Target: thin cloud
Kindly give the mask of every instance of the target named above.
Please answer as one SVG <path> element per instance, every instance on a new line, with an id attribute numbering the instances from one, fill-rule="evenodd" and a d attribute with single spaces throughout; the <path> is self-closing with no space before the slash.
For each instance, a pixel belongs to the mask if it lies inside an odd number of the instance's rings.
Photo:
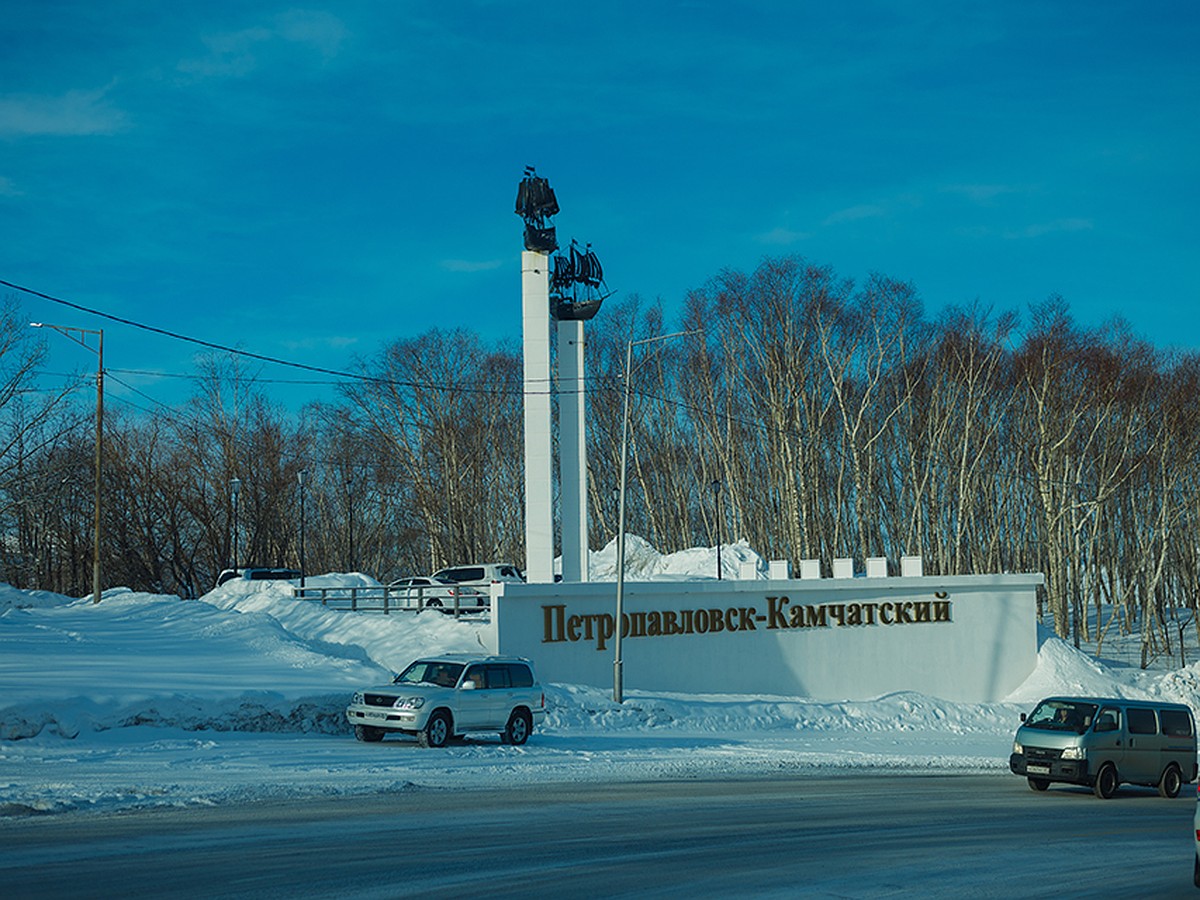
<path id="1" fill-rule="evenodd" d="M 325 64 L 337 55 L 348 33 L 342 21 L 331 14 L 315 11 L 293 10 L 270 19 L 269 23 L 234 31 L 206 35 L 202 39 L 208 50 L 207 55 L 181 60 L 177 67 L 180 72 L 202 78 L 239 78 L 247 76 L 268 62 L 277 45 L 301 47 L 316 52 Z"/>
<path id="2" fill-rule="evenodd" d="M 947 193 L 957 194 L 965 197 L 975 203 L 986 203 L 1000 196 L 1018 192 L 1018 188 L 1009 185 L 995 184 L 958 184 L 945 186 L 942 190 Z"/>
<path id="3" fill-rule="evenodd" d="M 1027 226 L 1022 229 L 1006 231 L 1004 237 L 1011 239 L 1020 239 L 1035 238 L 1058 233 L 1068 233 L 1093 230 L 1094 224 L 1092 220 L 1083 218 L 1067 218 L 1045 223 L 1038 223 Z"/>
<path id="4" fill-rule="evenodd" d="M 836 212 L 827 217 L 823 224 L 828 225 L 856 221 L 871 218 L 880 218 L 886 216 L 886 211 L 882 206 L 870 204 L 853 206 Z"/>
<path id="5" fill-rule="evenodd" d="M 778 246 L 785 246 L 795 244 L 809 239 L 811 233 L 798 231 L 781 227 L 777 227 L 767 232 L 758 235 L 757 239 L 760 243 Z"/>
<path id="6" fill-rule="evenodd" d="M 14 95 L 0 98 L 0 137 L 23 137 L 40 135 L 73 136 L 112 134 L 124 128 L 126 121 L 125 114 L 106 101 L 108 87 L 92 91 L 74 90 L 58 96 Z"/>
<path id="7" fill-rule="evenodd" d="M 348 30 L 342 21 L 332 14 L 320 11 L 292 10 L 277 17 L 275 21 L 279 37 L 287 42 L 305 46 L 316 51 L 326 63 L 337 55 L 348 34 Z"/>
<path id="8" fill-rule="evenodd" d="M 282 340 L 282 344 L 288 351 L 306 351 L 330 349 L 341 350 L 356 345 L 359 341 L 357 337 L 328 335 L 299 340 Z"/>
<path id="9" fill-rule="evenodd" d="M 506 263 L 502 260 L 475 261 L 460 259 L 446 259 L 439 262 L 439 266 L 446 271 L 461 273 L 470 273 L 496 270 Z"/>
<path id="10" fill-rule="evenodd" d="M 258 59 L 254 52 L 257 46 L 270 40 L 272 36 L 270 30 L 263 28 L 251 28 L 240 31 L 206 36 L 202 38 L 209 51 L 206 56 L 179 61 L 178 68 L 183 73 L 204 78 L 237 78 L 246 76 L 258 67 Z"/>

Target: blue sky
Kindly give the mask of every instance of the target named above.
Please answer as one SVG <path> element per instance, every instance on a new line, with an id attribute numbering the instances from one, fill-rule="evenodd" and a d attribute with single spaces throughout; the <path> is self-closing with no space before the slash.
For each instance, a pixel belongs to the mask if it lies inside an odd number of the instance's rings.
<path id="1" fill-rule="evenodd" d="M 291 6 L 266 3 L 10 2 L 0 26 L 0 278 L 124 318 L 255 352 L 339 369 L 392 341 L 436 328 L 471 327 L 486 339 L 519 338 L 521 224 L 512 207 L 524 165 L 535 164 L 557 189 L 559 236 L 593 242 L 616 292 L 661 299 L 670 310 L 724 267 L 750 271 L 766 256 L 797 253 L 859 281 L 876 271 L 914 284 L 930 317 L 948 305 L 973 303 L 1014 311 L 1060 293 L 1081 325 L 1096 325 L 1117 314 L 1158 346 L 1200 351 L 1200 175 L 1200 4 L 1185 2 L 660 3 L 344 2 Z M 191 373 L 196 348 L 24 296 L 30 319 L 104 329 L 107 366 Z M 55 367 L 88 368 L 77 347 L 53 341 Z M 137 384 L 149 396 L 170 401 L 179 384 L 142 376 Z M 303 377 L 273 368 L 264 377 Z"/>

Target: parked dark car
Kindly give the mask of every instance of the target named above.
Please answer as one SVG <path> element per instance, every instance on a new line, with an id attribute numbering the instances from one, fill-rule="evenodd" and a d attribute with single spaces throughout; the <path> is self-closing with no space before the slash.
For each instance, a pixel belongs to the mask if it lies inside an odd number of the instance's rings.
<path id="1" fill-rule="evenodd" d="M 247 567 L 239 569 L 227 569 L 222 571 L 215 582 L 218 587 L 234 579 L 249 580 L 292 580 L 301 578 L 301 572 L 293 569 L 277 567 Z"/>

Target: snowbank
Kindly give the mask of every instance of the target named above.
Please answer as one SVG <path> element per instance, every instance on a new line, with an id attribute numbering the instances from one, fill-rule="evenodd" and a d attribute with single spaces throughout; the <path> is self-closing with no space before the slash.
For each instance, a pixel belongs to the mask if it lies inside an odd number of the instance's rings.
<path id="1" fill-rule="evenodd" d="M 1007 772 L 1007 756 L 1019 711 L 1054 693 L 1168 698 L 1200 708 L 1200 666 L 1147 672 L 1095 660 L 1043 631 L 1036 672 L 1002 704 L 962 705 L 906 691 L 863 701 L 822 702 L 794 697 L 650 694 L 633 690 L 617 705 L 606 690 L 569 684 L 546 685 L 547 720 L 526 746 L 508 747 L 487 739 L 466 741 L 436 753 L 401 738 L 370 746 L 353 741 L 343 715 L 346 700 L 355 689 L 384 681 L 421 653 L 478 650 L 485 622 L 427 611 L 384 614 L 333 611 L 316 602 L 293 600 L 291 583 L 231 581 L 197 601 L 123 590 L 106 591 L 101 602 L 0 587 L 0 814 L 166 804 L 233 802 L 252 797 L 346 793 L 439 786 L 670 777 L 718 777 L 824 766 Z M 701 577 L 716 560 L 713 547 L 663 556 L 632 535 L 627 552 L 637 578 Z M 309 586 L 370 586 L 375 580 L 354 573 L 308 578 Z M 591 575 L 600 580 L 616 557 L 612 546 L 593 555 Z M 762 561 L 746 546 L 722 547 L 723 562 Z"/>

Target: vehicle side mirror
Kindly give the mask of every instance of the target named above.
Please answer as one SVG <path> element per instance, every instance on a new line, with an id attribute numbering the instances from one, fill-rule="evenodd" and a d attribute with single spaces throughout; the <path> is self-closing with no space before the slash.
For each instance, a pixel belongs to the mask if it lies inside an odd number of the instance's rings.
<path id="1" fill-rule="evenodd" d="M 475 690 L 477 686 L 475 682 L 471 680 L 466 680 L 462 685 L 462 690 Z"/>
<path id="2" fill-rule="evenodd" d="M 1021 723 L 1025 722 L 1027 718 L 1026 713 L 1022 712 L 1021 711 L 1019 718 Z"/>

